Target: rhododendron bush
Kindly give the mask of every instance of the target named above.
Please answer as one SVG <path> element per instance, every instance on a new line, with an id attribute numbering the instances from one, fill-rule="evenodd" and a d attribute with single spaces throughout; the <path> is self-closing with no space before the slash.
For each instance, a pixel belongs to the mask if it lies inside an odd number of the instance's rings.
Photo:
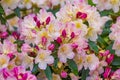
<path id="1" fill-rule="evenodd" d="M 0 0 L 0 80 L 120 80 L 120 0 Z"/>

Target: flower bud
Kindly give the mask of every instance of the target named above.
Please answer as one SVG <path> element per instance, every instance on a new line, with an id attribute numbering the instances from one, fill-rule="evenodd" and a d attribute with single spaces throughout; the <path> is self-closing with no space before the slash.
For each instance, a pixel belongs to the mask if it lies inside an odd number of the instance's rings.
<path id="1" fill-rule="evenodd" d="M 42 39 L 42 43 L 44 46 L 47 42 L 47 38 L 43 36 Z"/>
<path id="2" fill-rule="evenodd" d="M 111 68 L 110 67 L 106 67 L 105 70 L 104 74 L 103 75 L 104 78 L 108 78 L 110 74 L 111 70 Z"/>
<path id="3" fill-rule="evenodd" d="M 114 56 L 115 55 L 111 54 L 107 56 L 106 61 L 109 65 L 113 60 L 114 58 Z"/>
<path id="4" fill-rule="evenodd" d="M 67 73 L 68 72 L 62 71 L 60 75 L 61 75 L 62 78 L 67 78 Z"/>
<path id="5" fill-rule="evenodd" d="M 71 38 L 72 40 L 75 36 L 75 33 L 73 31 L 71 34 Z"/>
<path id="6" fill-rule="evenodd" d="M 62 32 L 62 36 L 65 38 L 67 34 L 66 35 L 66 30 L 63 30 Z"/>
<path id="7" fill-rule="evenodd" d="M 55 47 L 55 45 L 54 44 L 50 44 L 48 47 L 49 50 L 53 51 Z"/>
<path id="8" fill-rule="evenodd" d="M 62 43 L 62 40 L 59 36 L 56 41 L 58 42 L 56 43 L 60 43 L 58 44 Z"/>
<path id="9" fill-rule="evenodd" d="M 51 20 L 49 16 L 46 20 L 46 24 L 49 24 L 50 20 Z"/>

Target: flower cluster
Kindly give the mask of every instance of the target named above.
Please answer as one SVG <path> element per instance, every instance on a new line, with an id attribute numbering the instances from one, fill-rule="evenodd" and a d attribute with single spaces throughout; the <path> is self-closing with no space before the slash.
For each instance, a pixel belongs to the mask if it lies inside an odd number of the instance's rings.
<path id="1" fill-rule="evenodd" d="M 103 10 L 113 9 L 114 13 L 119 11 L 119 0 L 93 0 L 91 5 L 89 4 L 90 2 L 86 0 L 15 0 L 17 1 L 11 0 L 0 0 L 0 16 L 1 20 L 0 27 L 0 80 L 65 80 L 104 80 L 102 79 L 109 80 L 120 80 L 120 71 L 119 67 L 120 45 L 119 39 L 120 29 L 119 30 L 120 22 L 120 17 L 113 16 L 109 14 L 104 16 L 102 15 L 100 11 Z M 54 12 L 53 8 L 57 8 L 58 12 Z M 115 22 L 115 18 L 118 20 L 113 25 L 113 20 Z M 96 6 L 90 6 L 95 3 L 96 3 Z M 38 11 L 34 12 L 37 7 Z"/>

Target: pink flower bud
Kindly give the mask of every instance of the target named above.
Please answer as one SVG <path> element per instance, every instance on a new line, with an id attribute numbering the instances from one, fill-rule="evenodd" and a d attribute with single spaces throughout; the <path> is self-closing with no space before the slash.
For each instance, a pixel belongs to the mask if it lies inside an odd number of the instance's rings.
<path id="1" fill-rule="evenodd" d="M 9 56 L 11 60 L 14 56 L 13 53 L 10 53 L 6 55 Z"/>
<path id="2" fill-rule="evenodd" d="M 40 24 L 41 25 L 40 21 L 37 21 L 36 23 L 38 28 L 40 28 Z"/>
<path id="3" fill-rule="evenodd" d="M 109 50 L 106 50 L 104 54 L 104 56 L 106 56 L 111 53 L 110 52 Z"/>
<path id="4" fill-rule="evenodd" d="M 67 78 L 67 73 L 68 72 L 62 71 L 60 75 L 61 75 L 62 78 Z"/>
<path id="5" fill-rule="evenodd" d="M 109 65 L 113 60 L 114 58 L 114 56 L 115 55 L 111 54 L 107 56 L 106 61 Z"/>
<path id="6" fill-rule="evenodd" d="M 37 22 L 38 18 L 37 20 L 37 16 L 35 16 L 33 17 L 35 22 Z"/>
<path id="7" fill-rule="evenodd" d="M 82 12 L 77 12 L 76 17 L 76 18 L 80 18 L 80 17 L 82 14 Z"/>
<path id="8" fill-rule="evenodd" d="M 19 39 L 20 35 L 18 32 L 14 31 L 13 33 L 12 31 L 12 35 L 15 39 Z"/>
<path id="9" fill-rule="evenodd" d="M 6 78 L 10 75 L 5 68 L 4 70 L 3 68 L 3 74 L 4 78 Z"/>
<path id="10" fill-rule="evenodd" d="M 73 43 L 72 46 L 74 48 L 78 48 L 78 44 L 77 43 Z"/>
<path id="11" fill-rule="evenodd" d="M 47 38 L 43 36 L 42 39 L 42 43 L 44 46 L 47 42 Z"/>
<path id="12" fill-rule="evenodd" d="M 85 13 L 79 12 L 76 14 L 76 18 L 85 19 L 87 18 L 87 14 Z"/>
<path id="13" fill-rule="evenodd" d="M 86 19 L 87 18 L 87 14 L 85 13 L 81 13 L 83 14 L 79 17 L 82 19 Z"/>
<path id="14" fill-rule="evenodd" d="M 51 20 L 49 16 L 46 20 L 46 24 L 49 24 L 50 20 Z"/>
<path id="15" fill-rule="evenodd" d="M 71 38 L 72 40 L 75 36 L 75 33 L 73 31 L 71 34 Z"/>
<path id="16" fill-rule="evenodd" d="M 106 67 L 105 70 L 105 71 L 103 75 L 104 78 L 108 78 L 111 72 L 111 68 L 110 67 Z"/>
<path id="17" fill-rule="evenodd" d="M 50 44 L 48 47 L 49 50 L 53 51 L 55 47 L 55 45 L 54 44 Z"/>
<path id="18" fill-rule="evenodd" d="M 62 36 L 65 38 L 67 34 L 66 35 L 66 30 L 63 30 L 62 32 Z"/>
<path id="19" fill-rule="evenodd" d="M 61 42 L 62 44 L 62 40 L 59 36 L 56 41 L 60 44 Z"/>
<path id="20" fill-rule="evenodd" d="M 6 32 L 2 32 L 0 35 L 1 38 L 6 38 L 8 35 L 8 33 Z"/>

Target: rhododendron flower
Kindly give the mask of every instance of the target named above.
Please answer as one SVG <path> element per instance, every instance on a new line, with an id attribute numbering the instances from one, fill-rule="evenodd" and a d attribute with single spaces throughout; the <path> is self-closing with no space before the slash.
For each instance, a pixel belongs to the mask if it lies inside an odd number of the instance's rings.
<path id="1" fill-rule="evenodd" d="M 10 58 L 7 56 L 3 54 L 1 55 L 0 56 L 0 70 L 7 67 L 9 63 Z"/>
<path id="2" fill-rule="evenodd" d="M 120 69 L 119 69 L 115 71 L 112 76 L 112 79 L 117 80 L 119 80 L 120 78 Z"/>
<path id="3" fill-rule="evenodd" d="M 89 68 L 90 70 L 94 70 L 98 67 L 99 63 L 99 60 L 97 56 L 94 55 L 96 54 L 89 54 L 91 55 L 86 55 L 86 59 L 84 65 L 85 69 Z"/>
<path id="4" fill-rule="evenodd" d="M 118 0 L 93 0 L 94 3 L 97 4 L 97 7 L 100 11 L 104 10 L 108 10 L 113 9 L 113 10 L 115 13 L 119 11 L 120 3 L 120 1 Z"/>
<path id="5" fill-rule="evenodd" d="M 2 5 L 4 9 L 9 9 L 7 8 L 14 9 L 18 6 L 18 2 L 19 4 L 20 0 L 15 0 L 17 1 L 11 0 L 1 0 L 0 2 Z"/>
<path id="6" fill-rule="evenodd" d="M 11 54 L 9 53 L 13 54 L 17 53 L 17 48 L 16 50 L 17 45 L 15 44 L 14 44 L 8 40 L 4 40 L 3 44 L 0 43 L 0 48 L 1 46 L 0 51 L 0 53 L 7 54 Z"/>
<path id="7" fill-rule="evenodd" d="M 60 46 L 58 52 L 58 58 L 59 58 L 61 62 L 66 63 L 67 59 L 73 59 L 75 55 L 72 48 L 70 44 L 64 44 Z"/>
<path id="8" fill-rule="evenodd" d="M 39 68 L 45 70 L 47 66 L 47 64 L 51 64 L 55 61 L 54 60 L 53 56 L 49 55 L 51 54 L 51 51 L 45 50 L 41 50 L 43 49 L 39 50 L 39 51 L 35 59 L 35 63 L 38 63 Z"/>

